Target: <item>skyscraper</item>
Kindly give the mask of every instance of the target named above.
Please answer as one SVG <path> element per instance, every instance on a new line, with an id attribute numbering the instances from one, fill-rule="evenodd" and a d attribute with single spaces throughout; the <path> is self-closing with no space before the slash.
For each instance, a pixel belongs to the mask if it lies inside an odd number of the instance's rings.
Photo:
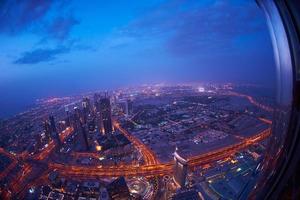
<path id="1" fill-rule="evenodd" d="M 130 99 L 127 100 L 128 110 L 128 115 L 131 115 L 133 111 L 133 101 Z"/>
<path id="2" fill-rule="evenodd" d="M 66 120 L 66 126 L 70 126 L 71 124 L 71 122 L 69 110 L 68 106 L 65 106 Z"/>
<path id="3" fill-rule="evenodd" d="M 80 125 L 82 121 L 81 118 L 81 112 L 79 108 L 78 107 L 74 107 L 74 127 L 77 131 L 78 130 L 81 128 L 81 125 Z"/>
<path id="4" fill-rule="evenodd" d="M 87 133 L 86 126 L 85 124 L 81 124 L 81 132 L 83 140 L 83 142 L 82 146 L 84 151 L 88 151 L 90 150 L 89 145 Z"/>
<path id="5" fill-rule="evenodd" d="M 47 142 L 49 142 L 51 138 L 51 128 L 50 124 L 48 120 L 45 120 L 43 126 L 44 124 L 44 129 L 45 135 Z"/>
<path id="6" fill-rule="evenodd" d="M 178 149 L 176 148 L 174 155 L 174 159 L 175 163 L 174 168 L 174 179 L 175 183 L 181 187 L 185 187 L 186 178 L 187 174 L 187 161 L 178 154 Z"/>
<path id="7" fill-rule="evenodd" d="M 105 97 L 100 99 L 100 106 L 102 119 L 103 125 L 104 130 L 105 134 L 111 133 L 113 131 L 111 115 L 111 111 L 110 98 L 106 96 Z"/>
<path id="8" fill-rule="evenodd" d="M 87 118 L 91 111 L 91 106 L 90 99 L 88 97 L 84 97 L 86 98 L 83 98 L 82 104 L 83 112 L 83 120 L 85 124 L 87 122 Z"/>
<path id="9" fill-rule="evenodd" d="M 95 124 L 97 125 L 98 131 L 102 134 L 106 133 L 105 132 L 103 126 L 102 114 L 101 107 L 100 99 L 100 95 L 96 93 L 94 96 L 94 102 L 95 110 L 96 122 Z"/>
<path id="10" fill-rule="evenodd" d="M 52 137 L 59 146 L 61 145 L 61 143 L 60 139 L 59 134 L 56 128 L 54 116 L 50 115 L 49 118 L 51 130 L 51 133 Z"/>
<path id="11" fill-rule="evenodd" d="M 127 100 L 120 100 L 119 102 L 119 106 L 120 106 L 123 112 L 126 117 L 129 115 L 128 102 Z"/>

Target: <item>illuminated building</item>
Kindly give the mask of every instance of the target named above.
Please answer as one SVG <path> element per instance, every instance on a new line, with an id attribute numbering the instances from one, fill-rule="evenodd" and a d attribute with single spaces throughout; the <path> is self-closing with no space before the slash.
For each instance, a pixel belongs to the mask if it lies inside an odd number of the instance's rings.
<path id="1" fill-rule="evenodd" d="M 96 119 L 94 120 L 96 120 L 95 125 L 97 125 L 98 131 L 102 134 L 104 134 L 103 122 L 102 118 L 101 109 L 100 99 L 100 95 L 96 93 L 94 96 L 94 100 L 95 112 Z"/>
<path id="2" fill-rule="evenodd" d="M 81 124 L 81 132 L 83 139 L 84 144 L 83 145 L 85 151 L 89 151 L 90 147 L 89 149 L 88 136 L 87 135 L 86 126 L 83 124 Z"/>
<path id="3" fill-rule="evenodd" d="M 61 145 L 61 143 L 58 131 L 57 131 L 55 123 L 54 116 L 49 116 L 50 125 L 51 129 L 51 133 L 52 137 L 59 146 Z"/>
<path id="4" fill-rule="evenodd" d="M 75 119 L 79 121 L 81 120 L 81 115 L 82 117 L 80 109 L 78 107 L 74 107 L 74 111 Z"/>
<path id="5" fill-rule="evenodd" d="M 51 128 L 50 124 L 48 120 L 44 121 L 44 130 L 47 142 L 48 141 L 51 139 Z"/>
<path id="6" fill-rule="evenodd" d="M 42 140 L 41 135 L 37 134 L 35 137 L 36 142 L 35 145 L 35 151 L 38 151 L 42 144 Z"/>
<path id="7" fill-rule="evenodd" d="M 128 101 L 127 99 L 128 111 L 128 115 L 132 114 L 133 110 L 133 102 L 130 98 Z"/>
<path id="8" fill-rule="evenodd" d="M 104 96 L 106 97 L 100 99 L 100 106 L 102 119 L 104 131 L 105 134 L 111 133 L 113 131 L 111 115 L 111 108 L 110 101 L 109 97 Z"/>
<path id="9" fill-rule="evenodd" d="M 118 103 L 120 107 L 125 115 L 126 116 L 130 115 L 131 113 L 132 115 L 133 104 L 132 100 L 128 99 L 123 99 L 118 101 L 120 102 Z"/>
<path id="10" fill-rule="evenodd" d="M 119 102 L 119 106 L 121 107 L 122 111 L 125 115 L 127 117 L 129 115 L 128 102 L 127 100 L 123 100 Z"/>
<path id="11" fill-rule="evenodd" d="M 83 118 L 85 124 L 87 122 L 87 118 L 91 110 L 91 106 L 90 99 L 86 97 L 86 99 L 85 97 L 82 102 L 83 114 Z"/>
<path id="12" fill-rule="evenodd" d="M 66 118 L 66 126 L 70 126 L 71 124 L 71 122 L 69 110 L 68 106 L 65 106 Z"/>
<path id="13" fill-rule="evenodd" d="M 179 155 L 176 148 L 174 155 L 174 159 L 175 163 L 174 168 L 174 176 L 173 178 L 176 184 L 181 187 L 184 187 L 185 185 L 187 173 L 187 161 Z"/>
<path id="14" fill-rule="evenodd" d="M 103 125 L 102 117 L 100 112 L 97 112 L 96 115 L 95 121 L 96 119 L 95 125 L 97 126 L 98 130 L 101 134 L 104 134 L 104 130 Z"/>
<path id="15" fill-rule="evenodd" d="M 89 133 L 94 133 L 96 130 L 95 118 L 94 118 L 90 116 L 88 116 L 87 124 Z"/>

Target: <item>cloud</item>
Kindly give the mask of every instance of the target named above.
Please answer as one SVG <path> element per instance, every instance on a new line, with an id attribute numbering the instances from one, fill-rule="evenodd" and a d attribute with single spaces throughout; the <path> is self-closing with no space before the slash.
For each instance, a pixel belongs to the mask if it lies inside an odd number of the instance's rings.
<path id="1" fill-rule="evenodd" d="M 238 38 L 246 36 L 251 36 L 261 32 L 261 31 L 265 30 L 265 25 L 262 16 L 259 15 L 259 10 L 254 3 L 236 4 L 230 3 L 230 1 L 218 1 L 217 3 L 203 9 L 200 9 L 190 13 L 186 13 L 181 16 L 183 23 L 177 30 L 173 37 L 169 40 L 167 44 L 170 51 L 176 54 L 189 54 L 193 52 L 222 52 L 239 47 L 236 42 Z"/>
<path id="2" fill-rule="evenodd" d="M 72 16 L 64 17 L 60 16 L 54 19 L 49 25 L 45 26 L 46 33 L 48 38 L 54 38 L 60 40 L 62 40 L 67 39 L 72 29 L 75 25 L 79 24 L 79 21 L 76 19 L 71 15 Z"/>
<path id="3" fill-rule="evenodd" d="M 25 52 L 21 57 L 14 61 L 15 64 L 37 64 L 43 62 L 48 62 L 54 60 L 59 55 L 68 53 L 70 50 L 69 48 L 62 46 L 51 49 L 36 49 L 32 51 Z"/>
<path id="4" fill-rule="evenodd" d="M 214 53 L 227 51 L 238 46 L 236 42 L 239 37 L 247 36 L 251 36 L 266 30 L 263 16 L 254 2 L 249 1 L 227 0 L 186 1 L 182 0 L 168 1 L 155 8 L 149 9 L 144 16 L 134 21 L 120 31 L 121 34 L 142 39 L 150 40 L 160 38 L 165 41 L 165 47 L 167 51 L 174 55 L 193 55 L 205 52 L 215 51 Z"/>
<path id="5" fill-rule="evenodd" d="M 52 61 L 56 59 L 61 55 L 69 53 L 72 51 L 89 51 L 93 52 L 98 50 L 90 46 L 81 44 L 80 40 L 76 40 L 74 39 L 72 40 L 68 40 L 58 45 L 54 48 L 37 48 L 33 50 L 24 52 L 20 57 L 13 62 L 15 64 L 37 64 L 39 63 Z"/>
<path id="6" fill-rule="evenodd" d="M 52 4 L 52 0 L 46 0 L 42 1 L 36 0 L 21 1 L 13 0 L 3 0 L 0 4 L 0 31 L 5 33 L 12 34 L 17 34 L 17 33 L 26 29 L 33 23 L 46 15 Z"/>
<path id="7" fill-rule="evenodd" d="M 17 35 L 22 33 L 28 31 L 41 36 L 44 38 L 62 40 L 67 38 L 73 26 L 77 25 L 79 22 L 73 15 L 69 13 L 68 7 L 70 0 L 28 0 L 24 1 L 14 0 L 2 0 L 0 3 L 0 33 L 11 35 Z"/>
<path id="8" fill-rule="evenodd" d="M 39 42 L 36 43 L 34 48 L 25 52 L 16 60 L 12 63 L 19 64 L 34 64 L 54 60 L 58 55 L 67 53 L 71 51 L 71 49 L 82 49 L 79 44 L 72 39 L 71 32 L 74 26 L 80 24 L 79 20 L 75 18 L 71 9 L 70 8 L 70 4 L 71 0 L 28 0 L 24 1 L 16 0 L 2 0 L 0 3 L 0 34 L 4 34 L 13 37 L 17 37 L 24 33 L 32 33 L 40 37 Z M 54 48 L 53 49 L 53 45 L 58 47 Z M 52 48 L 48 47 L 50 44 Z"/>

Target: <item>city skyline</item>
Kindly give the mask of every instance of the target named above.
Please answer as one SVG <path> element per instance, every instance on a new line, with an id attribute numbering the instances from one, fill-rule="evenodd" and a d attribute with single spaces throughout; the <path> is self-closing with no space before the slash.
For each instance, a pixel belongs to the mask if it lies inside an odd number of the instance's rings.
<path id="1" fill-rule="evenodd" d="M 84 199 L 88 198 L 121 200 L 138 199 L 149 200 L 153 199 L 172 200 L 195 199 L 238 199 L 240 195 L 248 196 L 253 182 L 257 180 L 260 163 L 264 156 L 271 133 L 272 115 L 274 110 L 272 98 L 260 93 L 261 88 L 253 85 L 216 84 L 194 85 L 149 85 L 120 89 L 115 91 L 41 100 L 35 108 L 15 116 L 0 123 L 0 142 L 1 170 L 0 198 L 5 199 Z"/>
<path id="2" fill-rule="evenodd" d="M 33 103 L 35 99 L 53 96 L 62 96 L 101 89 L 113 89 L 117 87 L 160 82 L 174 83 L 203 81 L 255 83 L 273 87 L 275 82 L 273 54 L 268 31 L 262 11 L 251 1 L 173 1 L 154 0 L 154 1 L 127 3 L 123 1 L 113 2 L 96 1 L 90 4 L 85 4 L 79 1 L 28 1 L 20 3 L 13 1 L 5 1 L 1 4 L 0 31 L 1 51 L 0 58 L 1 62 L 0 89 L 4 95 L 0 101 L 1 115 L 8 116 L 23 110 Z"/>

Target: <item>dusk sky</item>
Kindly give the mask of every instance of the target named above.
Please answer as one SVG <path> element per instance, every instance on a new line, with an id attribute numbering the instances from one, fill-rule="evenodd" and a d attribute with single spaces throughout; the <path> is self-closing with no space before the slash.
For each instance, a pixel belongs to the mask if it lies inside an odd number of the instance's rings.
<path id="1" fill-rule="evenodd" d="M 98 1 L 38 0 L 19 1 L 15 0 L 2 0 L 0 6 L 0 117 L 5 117 L 20 111 L 33 102 L 36 98 L 77 94 L 81 92 L 105 89 L 148 83 L 171 83 L 208 81 L 227 82 L 256 83 L 272 87 L 275 81 L 273 52 L 267 27 L 263 13 L 257 6 L 254 0 L 214 0 L 147 0 L 125 1 L 102 0 Z"/>

